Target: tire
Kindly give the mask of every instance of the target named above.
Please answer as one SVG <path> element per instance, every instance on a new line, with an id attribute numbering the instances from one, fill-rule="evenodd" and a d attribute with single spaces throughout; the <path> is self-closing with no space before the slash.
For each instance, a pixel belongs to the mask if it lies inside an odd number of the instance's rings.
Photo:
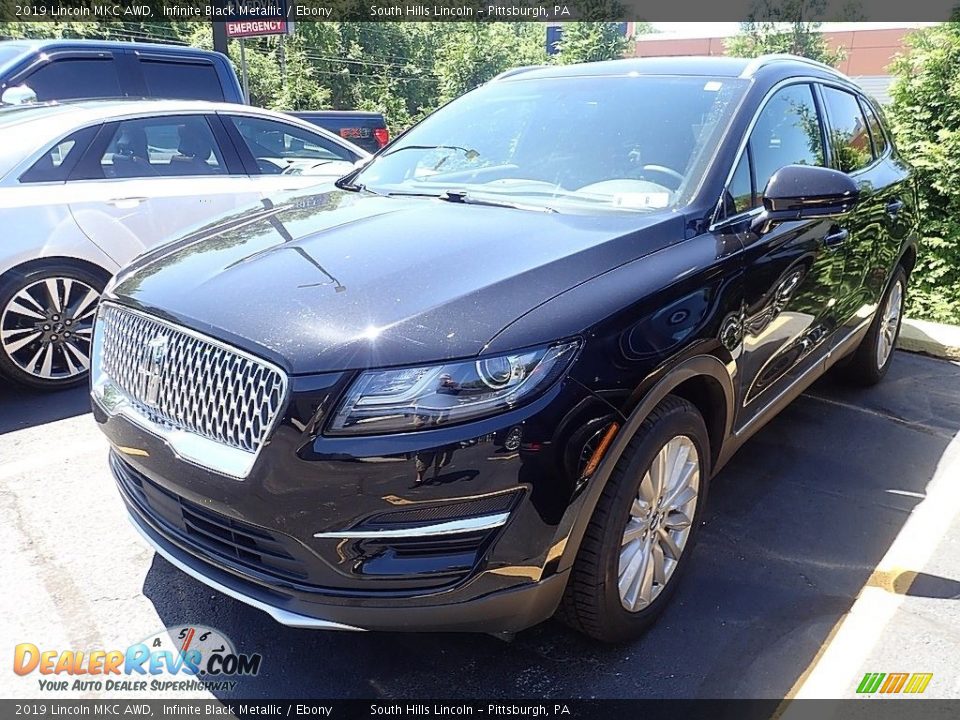
<path id="1" fill-rule="evenodd" d="M 101 274 L 65 261 L 56 261 L 21 271 L 12 271 L 0 281 L 0 373 L 16 384 L 37 390 L 52 391 L 81 385 L 87 381 L 94 315 L 96 307 L 109 275 L 105 271 Z"/>
<path id="2" fill-rule="evenodd" d="M 850 360 L 841 368 L 843 376 L 851 384 L 862 386 L 870 386 L 879 383 L 886 374 L 893 359 L 896 342 L 899 335 L 905 305 L 908 277 L 902 266 L 898 266 L 878 307 L 869 329 L 857 348 L 850 356 Z"/>
<path id="3" fill-rule="evenodd" d="M 689 401 L 669 395 L 648 416 L 630 442 L 617 464 L 602 493 L 581 543 L 557 616 L 562 622 L 594 639 L 609 643 L 619 643 L 637 638 L 651 625 L 668 604 L 695 543 L 706 498 L 710 468 L 709 439 L 702 416 Z M 648 515 L 641 519 L 639 496 L 652 497 L 653 462 L 671 449 L 687 450 L 687 462 L 683 467 L 695 472 L 696 489 L 693 499 L 681 506 L 686 516 L 682 519 L 671 511 L 656 520 Z M 661 537 L 665 532 L 679 549 L 679 557 L 672 560 Z M 654 577 L 654 569 L 657 565 L 657 545 L 662 550 L 664 563 L 659 579 Z M 632 563 L 636 572 L 631 577 L 640 577 L 641 584 L 630 583 L 628 575 Z M 644 578 L 649 578 L 648 601 L 643 599 Z M 646 567 L 642 558 L 644 546 L 650 548 Z M 647 535 L 627 540 L 627 532 L 636 537 L 646 527 Z M 691 460 L 691 450 L 695 450 L 696 458 Z M 676 530 L 671 525 L 684 526 Z"/>

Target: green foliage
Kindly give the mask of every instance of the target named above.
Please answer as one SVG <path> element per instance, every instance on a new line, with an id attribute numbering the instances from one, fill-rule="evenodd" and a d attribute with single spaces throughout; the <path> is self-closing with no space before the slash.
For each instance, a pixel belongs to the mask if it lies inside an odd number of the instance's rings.
<path id="1" fill-rule="evenodd" d="M 572 22 L 564 24 L 562 39 L 559 44 L 559 52 L 554 57 L 555 61 L 564 64 L 568 64 L 616 59 L 623 56 L 629 42 L 620 32 L 619 23 L 611 22 Z"/>
<path id="2" fill-rule="evenodd" d="M 726 41 L 726 50 L 729 55 L 740 57 L 756 57 L 760 55 L 774 53 L 788 53 L 805 57 L 834 66 L 845 58 L 843 50 L 832 51 L 819 31 L 821 23 L 812 19 L 822 17 L 827 5 L 827 0 L 756 0 L 746 22 L 741 23 L 740 33 Z M 764 21 L 757 21 L 756 17 L 763 17 Z"/>
<path id="3" fill-rule="evenodd" d="M 911 282 L 910 312 L 913 316 L 938 321 L 960 324 L 960 20 L 919 31 L 909 36 L 907 52 L 896 59 L 891 69 L 896 79 L 891 92 L 893 99 L 889 114 L 899 151 L 913 166 L 917 176 L 922 221 L 920 254 Z"/>
<path id="4" fill-rule="evenodd" d="M 544 63 L 546 58 L 544 29 L 533 23 L 496 22 L 492 23 L 448 23 L 439 37 L 440 43 L 436 56 L 435 71 L 439 81 L 438 101 L 443 104 L 486 82 L 502 72 L 513 67 Z"/>

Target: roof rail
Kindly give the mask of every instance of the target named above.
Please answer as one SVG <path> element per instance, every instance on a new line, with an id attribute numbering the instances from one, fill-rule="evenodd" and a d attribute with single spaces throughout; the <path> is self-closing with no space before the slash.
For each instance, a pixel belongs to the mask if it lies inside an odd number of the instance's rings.
<path id="1" fill-rule="evenodd" d="M 799 62 L 838 74 L 840 73 L 830 65 L 801 56 L 785 53 L 777 53 L 775 54 L 767 54 L 756 57 L 749 62 L 740 74 L 740 78 L 747 78 L 751 77 L 761 68 L 772 63 L 780 61 L 788 61 Z"/>
<path id="2" fill-rule="evenodd" d="M 495 82 L 530 71 L 549 67 L 544 65 L 531 65 L 518 67 L 506 70 L 497 75 L 488 82 Z"/>

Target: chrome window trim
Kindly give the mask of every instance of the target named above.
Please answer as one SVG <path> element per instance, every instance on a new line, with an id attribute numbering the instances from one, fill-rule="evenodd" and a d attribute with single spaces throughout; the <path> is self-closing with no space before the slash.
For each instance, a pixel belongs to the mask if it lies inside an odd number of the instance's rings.
<path id="1" fill-rule="evenodd" d="M 435 537 L 490 530 L 503 526 L 510 517 L 508 512 L 460 519 L 425 526 L 375 530 L 350 530 L 315 533 L 312 537 L 319 538 L 352 539 L 379 539 L 404 538 Z"/>
<path id="2" fill-rule="evenodd" d="M 169 328 L 201 342 L 228 352 L 265 367 L 279 375 L 282 385 L 277 412 L 265 429 L 263 440 L 254 452 L 225 445 L 217 441 L 190 431 L 160 425 L 142 413 L 132 402 L 125 392 L 114 384 L 101 367 L 103 333 L 98 331 L 100 308 L 95 326 L 91 359 L 91 397 L 108 416 L 124 418 L 163 441 L 179 459 L 201 468 L 212 471 L 238 481 L 245 480 L 282 417 L 289 400 L 290 386 L 288 375 L 275 364 L 204 334 L 153 315 L 111 301 L 101 301 L 101 307 L 108 306 Z"/>

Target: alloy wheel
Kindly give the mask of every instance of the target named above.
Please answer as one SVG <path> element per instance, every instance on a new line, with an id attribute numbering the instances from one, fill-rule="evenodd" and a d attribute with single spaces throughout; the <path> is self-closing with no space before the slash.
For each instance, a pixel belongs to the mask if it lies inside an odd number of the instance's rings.
<path id="1" fill-rule="evenodd" d="M 696 509 L 700 484 L 700 466 L 698 452 L 692 440 L 685 436 L 675 436 L 663 446 L 642 478 L 622 538 L 618 572 L 618 583 L 621 602 L 625 609 L 631 612 L 642 610 L 653 602 L 670 580 L 689 538 Z"/>
<path id="2" fill-rule="evenodd" d="M 904 295 L 902 282 L 898 279 L 891 288 L 881 314 L 881 324 L 878 334 L 876 356 L 877 368 L 883 368 L 887 361 L 894 347 L 901 318 Z"/>
<path id="3" fill-rule="evenodd" d="M 76 378 L 88 372 L 94 319 L 100 292 L 82 280 L 66 277 L 49 277 L 28 284 L 13 295 L 0 314 L 0 346 L 9 359 L 22 371 L 39 380 L 58 381 Z"/>

